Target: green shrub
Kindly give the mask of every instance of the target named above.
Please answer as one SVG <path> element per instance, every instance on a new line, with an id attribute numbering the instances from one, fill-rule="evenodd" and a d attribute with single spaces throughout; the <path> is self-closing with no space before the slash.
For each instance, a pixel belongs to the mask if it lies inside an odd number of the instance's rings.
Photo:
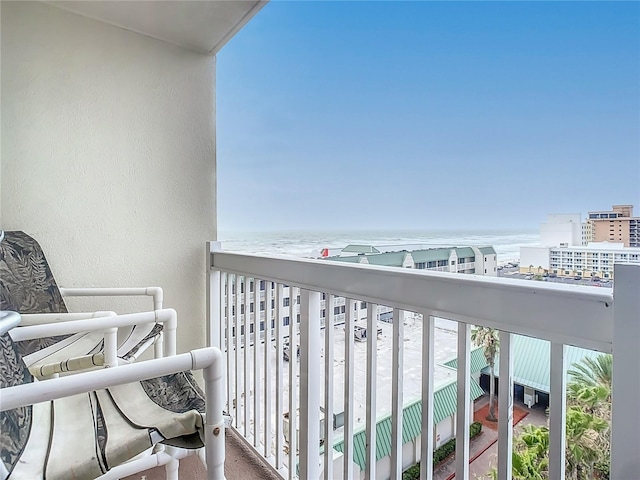
<path id="1" fill-rule="evenodd" d="M 446 442 L 433 452 L 433 467 L 436 468 L 442 461 L 446 460 L 449 456 L 455 452 L 455 444 L 456 446 L 455 437 Z M 419 463 L 408 468 L 403 474 L 403 480 L 415 480 L 419 479 L 420 473 L 420 463 Z M 482 423 L 478 422 L 475 422 L 470 425 L 470 439 L 472 439 L 476 436 L 481 433 L 482 427 Z"/>

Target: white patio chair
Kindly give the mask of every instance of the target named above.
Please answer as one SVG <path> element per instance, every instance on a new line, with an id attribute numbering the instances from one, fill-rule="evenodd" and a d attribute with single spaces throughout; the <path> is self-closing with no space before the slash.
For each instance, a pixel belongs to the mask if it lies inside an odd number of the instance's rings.
<path id="1" fill-rule="evenodd" d="M 167 479 L 177 480 L 177 458 L 152 447 L 163 444 L 184 448 L 200 448 L 205 444 L 204 459 L 209 479 L 224 479 L 224 422 L 222 414 L 224 384 L 221 352 L 214 348 L 200 349 L 184 354 L 42 381 L 32 378 L 10 334 L 21 319 L 15 312 L 0 312 L 0 479 L 87 479 L 91 478 L 116 479 L 160 465 L 167 465 Z M 183 370 L 204 369 L 206 395 L 202 394 L 189 372 Z M 206 399 L 206 420 L 202 416 Z M 188 451 L 175 449 L 182 456 Z"/>

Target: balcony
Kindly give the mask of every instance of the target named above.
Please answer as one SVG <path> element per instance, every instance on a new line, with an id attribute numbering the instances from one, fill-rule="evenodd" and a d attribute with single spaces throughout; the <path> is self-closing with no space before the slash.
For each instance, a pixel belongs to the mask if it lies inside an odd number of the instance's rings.
<path id="1" fill-rule="evenodd" d="M 227 405 L 234 418 L 233 429 L 273 473 L 283 478 L 400 478 L 408 463 L 403 427 L 405 405 L 417 399 L 421 401 L 419 433 L 410 463 L 422 459 L 421 478 L 432 478 L 431 461 L 436 440 L 434 432 L 434 387 L 443 377 L 436 360 L 440 353 L 434 344 L 436 319 L 445 319 L 456 328 L 457 371 L 447 373 L 456 384 L 455 437 L 468 439 L 472 398 L 470 326 L 480 325 L 500 329 L 498 463 L 499 478 L 511 478 L 511 466 L 513 399 L 513 337 L 517 334 L 550 341 L 551 356 L 550 389 L 550 478 L 565 478 L 565 396 L 568 345 L 615 354 L 612 435 L 612 478 L 633 478 L 638 471 L 637 448 L 640 425 L 636 402 L 640 389 L 636 368 L 640 360 L 636 347 L 640 335 L 637 287 L 640 282 L 640 267 L 617 265 L 615 291 L 593 288 L 362 265 L 338 264 L 315 260 L 257 256 L 222 251 L 212 242 L 208 291 L 208 338 L 212 345 L 220 345 L 226 354 L 227 384 Z M 232 293 L 247 279 L 266 280 L 266 297 L 275 298 L 274 307 L 265 311 L 260 342 L 233 332 L 247 331 L 243 326 L 256 322 L 255 316 L 226 315 L 225 303 L 235 304 L 236 313 L 246 298 Z M 377 304 L 393 308 L 393 323 L 386 326 L 391 348 L 382 356 Z M 360 322 L 353 304 L 367 302 L 366 330 L 377 334 L 366 336 L 366 347 L 347 334 Z M 469 440 L 457 443 L 455 459 L 456 478 L 469 478 Z M 390 445 L 385 459 L 376 458 L 376 436 L 381 436 L 380 411 L 387 409 Z M 347 307 L 344 328 L 336 328 L 332 305 L 340 297 L 346 298 Z M 299 362 L 283 360 L 283 349 L 290 339 L 299 339 Z M 300 295 L 300 304 L 282 307 L 283 290 L 287 287 Z M 320 308 L 323 293 L 326 301 L 327 320 L 321 323 Z M 302 321 L 283 324 L 282 317 L 294 318 L 299 310 Z M 418 350 L 408 348 L 410 342 L 422 343 Z M 325 455 L 327 445 L 333 445 L 332 455 Z"/>

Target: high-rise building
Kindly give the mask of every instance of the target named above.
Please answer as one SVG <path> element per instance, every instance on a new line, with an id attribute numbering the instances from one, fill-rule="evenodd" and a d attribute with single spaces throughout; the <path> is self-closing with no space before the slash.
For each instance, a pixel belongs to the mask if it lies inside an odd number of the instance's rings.
<path id="1" fill-rule="evenodd" d="M 614 205 L 610 211 L 597 211 L 589 212 L 587 222 L 590 226 L 590 237 L 587 241 L 600 242 L 606 241 L 611 242 L 623 243 L 625 247 L 640 247 L 640 217 L 633 217 L 633 205 Z"/>

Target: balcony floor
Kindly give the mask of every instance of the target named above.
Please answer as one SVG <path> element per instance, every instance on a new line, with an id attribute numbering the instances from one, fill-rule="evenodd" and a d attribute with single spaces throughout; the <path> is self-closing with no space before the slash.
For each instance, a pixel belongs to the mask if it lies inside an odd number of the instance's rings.
<path id="1" fill-rule="evenodd" d="M 225 475 L 227 480 L 246 480 L 250 479 L 279 480 L 279 478 L 268 469 L 262 465 L 253 452 L 241 443 L 234 433 L 226 430 L 226 446 Z M 200 460 L 195 456 L 189 456 L 180 461 L 179 478 L 193 480 L 206 480 L 206 471 Z M 165 472 L 164 467 L 158 467 L 124 478 L 123 480 L 165 480 Z"/>

